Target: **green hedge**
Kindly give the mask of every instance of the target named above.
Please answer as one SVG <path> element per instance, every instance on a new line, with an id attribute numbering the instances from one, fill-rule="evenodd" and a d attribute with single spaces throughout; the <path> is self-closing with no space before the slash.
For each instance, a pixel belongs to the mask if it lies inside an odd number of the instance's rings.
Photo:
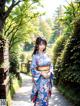
<path id="1" fill-rule="evenodd" d="M 59 80 L 59 68 L 61 67 L 59 65 L 60 64 L 60 56 L 64 48 L 66 42 L 67 41 L 67 36 L 63 36 L 63 35 L 58 37 L 54 45 L 53 45 L 53 64 L 54 64 L 54 74 L 55 74 L 56 80 L 54 81 L 56 85 L 57 84 Z M 59 68 L 58 68 L 59 67 Z"/>
<path id="2" fill-rule="evenodd" d="M 62 90 L 61 92 L 68 97 L 69 97 L 70 100 L 73 101 L 73 102 L 75 106 L 79 106 L 80 102 L 80 92 L 79 94 L 80 90 L 80 19 L 76 20 L 75 19 L 74 24 L 73 33 L 72 34 L 68 39 L 64 47 L 64 48 L 59 56 L 57 56 L 55 66 L 55 70 L 54 68 L 55 72 L 56 80 L 58 87 L 61 85 L 64 85 L 64 92 Z M 55 55 L 56 54 L 59 54 L 60 52 L 61 51 L 56 51 Z M 67 95 L 65 92 L 69 92 L 68 94 L 70 93 L 71 95 Z M 59 47 L 59 46 L 62 47 L 59 44 L 58 49 Z M 68 89 L 65 88 L 68 86 Z M 73 95 L 71 93 L 72 91 L 73 93 Z M 69 88 L 70 90 L 70 91 L 68 90 Z M 73 96 L 74 95 L 74 98 Z"/>
<path id="3" fill-rule="evenodd" d="M 64 49 L 64 46 L 66 42 L 67 36 L 62 36 L 60 35 L 57 39 L 54 45 L 53 46 L 53 62 L 54 66 L 55 66 L 57 59 L 60 55 L 62 50 Z"/>
<path id="4" fill-rule="evenodd" d="M 80 84 L 80 20 L 76 20 L 78 21 L 75 21 L 74 26 L 74 30 L 65 47 L 64 50 L 61 55 L 60 70 L 60 76 L 61 80 L 66 81 L 72 82 Z"/>

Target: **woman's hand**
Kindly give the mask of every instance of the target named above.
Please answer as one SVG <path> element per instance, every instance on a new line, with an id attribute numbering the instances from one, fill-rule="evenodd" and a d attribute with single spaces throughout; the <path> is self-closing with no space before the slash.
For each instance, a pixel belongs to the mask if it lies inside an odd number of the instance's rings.
<path id="1" fill-rule="evenodd" d="M 49 78 L 50 77 L 50 73 L 49 70 L 46 74 L 45 71 L 42 71 L 41 74 L 44 78 Z"/>
<path id="2" fill-rule="evenodd" d="M 34 82 L 34 78 L 32 76 L 32 82 Z"/>

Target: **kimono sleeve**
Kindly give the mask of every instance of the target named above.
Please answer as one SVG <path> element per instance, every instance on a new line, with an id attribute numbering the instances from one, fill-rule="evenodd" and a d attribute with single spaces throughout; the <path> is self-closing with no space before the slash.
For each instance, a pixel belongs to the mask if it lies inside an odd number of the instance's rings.
<path id="1" fill-rule="evenodd" d="M 50 70 L 51 74 L 50 78 L 53 79 L 54 75 L 53 63 L 51 62 L 50 66 Z"/>
<path id="2" fill-rule="evenodd" d="M 30 70 L 36 68 L 37 66 L 36 59 L 36 55 L 33 55 L 32 60 L 30 67 Z"/>
<path id="3" fill-rule="evenodd" d="M 36 55 L 33 55 L 32 60 L 30 67 L 30 70 L 32 74 L 32 77 L 35 83 L 37 83 L 38 82 L 41 75 L 41 74 L 42 73 L 35 69 L 37 66 L 37 62 Z"/>
<path id="4" fill-rule="evenodd" d="M 53 84 L 54 74 L 53 70 L 54 72 L 53 68 L 53 64 L 51 62 L 50 67 L 50 83 L 52 88 Z"/>

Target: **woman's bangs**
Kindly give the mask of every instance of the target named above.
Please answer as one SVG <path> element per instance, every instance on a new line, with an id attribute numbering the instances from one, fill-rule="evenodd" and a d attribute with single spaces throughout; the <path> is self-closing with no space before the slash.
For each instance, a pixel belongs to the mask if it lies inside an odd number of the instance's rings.
<path id="1" fill-rule="evenodd" d="M 46 42 L 42 40 L 40 43 L 41 44 L 46 45 Z"/>

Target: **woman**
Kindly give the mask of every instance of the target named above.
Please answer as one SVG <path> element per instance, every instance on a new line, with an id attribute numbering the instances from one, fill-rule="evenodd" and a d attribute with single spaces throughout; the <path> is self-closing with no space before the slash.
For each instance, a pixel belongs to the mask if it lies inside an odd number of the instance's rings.
<path id="1" fill-rule="evenodd" d="M 36 40 L 35 46 L 33 54 L 32 61 L 30 66 L 31 74 L 32 72 L 33 85 L 31 97 L 31 101 L 35 102 L 34 103 L 34 106 L 48 106 L 48 101 L 50 96 L 51 98 L 52 79 L 53 81 L 53 64 L 51 63 L 51 59 L 49 57 L 46 52 L 46 48 L 47 44 L 46 40 L 40 37 L 39 36 Z"/>

